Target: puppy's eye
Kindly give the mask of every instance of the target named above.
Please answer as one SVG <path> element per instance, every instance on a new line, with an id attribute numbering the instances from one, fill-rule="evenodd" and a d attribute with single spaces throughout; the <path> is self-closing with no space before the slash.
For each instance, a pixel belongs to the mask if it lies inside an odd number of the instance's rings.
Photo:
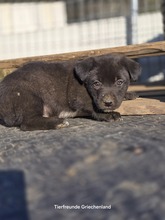
<path id="1" fill-rule="evenodd" d="M 102 83 L 99 81 L 95 81 L 93 82 L 93 86 L 95 89 L 99 89 L 101 87 Z"/>
<path id="2" fill-rule="evenodd" d="M 120 79 L 116 81 L 116 85 L 119 86 L 121 86 L 124 82 L 124 80 Z"/>

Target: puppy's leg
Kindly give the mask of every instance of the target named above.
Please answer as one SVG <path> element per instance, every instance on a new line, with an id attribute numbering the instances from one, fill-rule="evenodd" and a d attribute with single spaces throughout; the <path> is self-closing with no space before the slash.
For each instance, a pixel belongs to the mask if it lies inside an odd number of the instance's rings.
<path id="1" fill-rule="evenodd" d="M 140 96 L 135 92 L 127 92 L 124 98 L 124 100 L 132 100 L 137 98 Z"/>
<path id="2" fill-rule="evenodd" d="M 112 112 L 110 113 L 95 113 L 91 116 L 96 120 L 101 121 L 107 121 L 108 122 L 114 120 L 112 121 L 116 120 L 115 121 L 120 119 L 121 117 L 120 113 L 116 112 Z"/>
<path id="3" fill-rule="evenodd" d="M 53 117 L 47 118 L 39 116 L 37 116 L 32 118 L 24 120 L 20 127 L 21 130 L 25 131 L 40 130 L 44 130 L 57 129 L 66 127 L 70 124 L 68 122 L 63 119 L 57 118 L 58 117 Z"/>
<path id="4" fill-rule="evenodd" d="M 43 130 L 56 129 L 60 128 L 65 127 L 68 125 L 63 119 L 59 119 L 57 116 L 53 117 L 43 117 L 44 105 L 42 99 L 33 93 L 25 90 L 21 91 L 18 97 L 13 97 L 15 109 L 14 107 L 15 118 L 19 118 L 19 123 L 14 122 L 13 126 L 19 126 L 21 130 L 25 131 L 32 130 Z"/>

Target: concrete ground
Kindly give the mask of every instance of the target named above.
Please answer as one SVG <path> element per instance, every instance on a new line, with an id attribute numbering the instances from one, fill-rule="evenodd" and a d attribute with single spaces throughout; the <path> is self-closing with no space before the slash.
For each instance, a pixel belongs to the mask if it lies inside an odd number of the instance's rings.
<path id="1" fill-rule="evenodd" d="M 105 122 L 97 122 L 93 120 L 85 119 L 69 119 L 70 127 L 59 130 L 43 131 L 23 132 L 16 128 L 6 128 L 0 125 L 0 219 L 5 220 L 102 220 L 165 220 L 165 115 L 146 116 L 125 116 L 122 121 L 109 123 Z"/>

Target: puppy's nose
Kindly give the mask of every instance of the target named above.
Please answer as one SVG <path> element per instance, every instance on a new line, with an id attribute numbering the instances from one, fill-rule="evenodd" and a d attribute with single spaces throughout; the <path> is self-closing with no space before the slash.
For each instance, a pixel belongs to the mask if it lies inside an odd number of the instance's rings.
<path id="1" fill-rule="evenodd" d="M 113 104 L 112 100 L 106 100 L 108 101 L 104 101 L 105 106 L 107 107 L 111 107 Z"/>

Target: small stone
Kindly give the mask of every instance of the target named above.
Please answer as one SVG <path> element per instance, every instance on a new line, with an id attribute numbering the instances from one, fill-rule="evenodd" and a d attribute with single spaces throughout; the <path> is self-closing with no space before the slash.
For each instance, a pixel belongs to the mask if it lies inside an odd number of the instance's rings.
<path id="1" fill-rule="evenodd" d="M 144 149 L 142 147 L 138 146 L 139 147 L 135 147 L 134 152 L 133 150 L 134 154 L 139 155 L 143 153 L 144 151 Z"/>

